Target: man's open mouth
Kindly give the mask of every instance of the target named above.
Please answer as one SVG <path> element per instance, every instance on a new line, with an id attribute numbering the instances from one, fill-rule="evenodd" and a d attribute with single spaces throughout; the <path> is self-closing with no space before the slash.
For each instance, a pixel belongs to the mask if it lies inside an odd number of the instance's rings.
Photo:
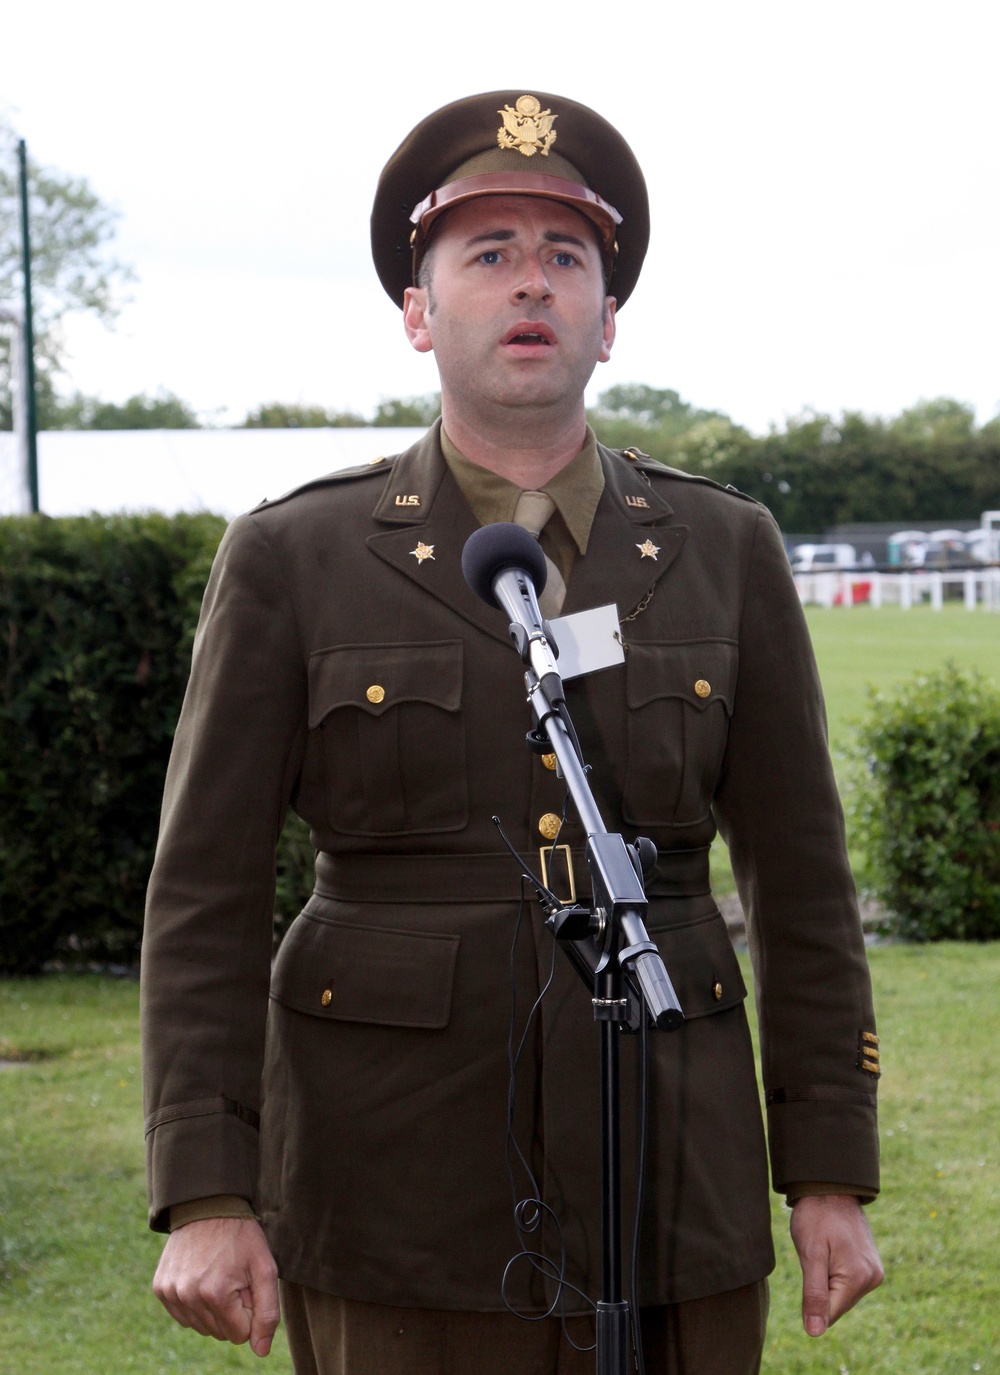
<path id="1" fill-rule="evenodd" d="M 548 346 L 554 344 L 554 337 L 549 329 L 539 328 L 527 328 L 515 327 L 502 342 L 506 345 L 541 345 Z"/>

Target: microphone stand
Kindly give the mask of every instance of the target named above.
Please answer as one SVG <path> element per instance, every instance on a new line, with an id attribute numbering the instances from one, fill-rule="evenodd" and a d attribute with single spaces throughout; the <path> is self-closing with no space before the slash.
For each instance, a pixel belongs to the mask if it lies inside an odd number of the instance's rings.
<path id="1" fill-rule="evenodd" d="M 587 835 L 586 857 L 593 888 L 593 907 L 559 905 L 544 891 L 539 893 L 548 916 L 546 923 L 591 991 L 595 1019 L 600 1023 L 602 1179 L 602 1293 L 597 1305 L 596 1375 L 629 1375 L 629 1306 L 622 1294 L 619 1034 L 624 1029 L 638 1030 L 642 1016 L 664 1031 L 680 1027 L 684 1016 L 659 952 L 646 931 L 644 919 L 648 906 L 642 876 L 656 861 L 655 845 L 643 838 L 632 847 L 605 827 L 588 781 L 551 649 L 539 622 L 526 627 L 520 620 L 511 623 L 511 636 L 526 667 L 525 681 L 536 724 L 527 741 L 533 750 L 550 745 Z"/>

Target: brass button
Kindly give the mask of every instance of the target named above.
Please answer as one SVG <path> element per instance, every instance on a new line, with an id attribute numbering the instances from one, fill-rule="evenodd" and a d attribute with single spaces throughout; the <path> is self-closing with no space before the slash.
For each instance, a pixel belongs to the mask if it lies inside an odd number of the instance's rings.
<path id="1" fill-rule="evenodd" d="M 555 771 L 557 766 L 557 758 L 555 753 L 546 753 L 541 756 L 541 760 L 545 768 L 551 771 Z"/>
<path id="2" fill-rule="evenodd" d="M 385 694 L 385 689 L 381 686 L 376 684 L 368 687 L 366 694 L 367 699 L 374 704 L 379 704 L 384 700 Z"/>
<path id="3" fill-rule="evenodd" d="M 540 819 L 538 825 L 539 832 L 545 839 L 550 841 L 555 839 L 558 834 L 561 827 L 561 818 L 557 815 L 553 813 L 546 813 Z"/>
<path id="4" fill-rule="evenodd" d="M 331 1003 L 333 996 L 331 988 L 325 988 L 321 996 L 321 1003 L 323 1007 L 327 1007 Z"/>
<path id="5" fill-rule="evenodd" d="M 380 455 L 369 460 L 369 466 L 375 466 L 384 462 L 385 462 L 385 457 Z"/>
<path id="6" fill-rule="evenodd" d="M 715 1000 L 718 1001 L 722 999 L 723 989 L 721 982 L 716 982 L 713 986 L 712 992 Z"/>
<path id="7" fill-rule="evenodd" d="M 700 679 L 695 682 L 694 689 L 697 695 L 701 698 L 705 698 L 709 696 L 712 690 L 709 682 L 704 679 Z"/>

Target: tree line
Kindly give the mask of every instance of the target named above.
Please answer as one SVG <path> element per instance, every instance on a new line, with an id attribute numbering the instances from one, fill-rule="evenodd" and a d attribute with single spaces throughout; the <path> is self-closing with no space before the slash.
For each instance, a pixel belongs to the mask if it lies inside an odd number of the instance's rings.
<path id="1" fill-rule="evenodd" d="M 63 400 L 53 393 L 39 396 L 38 429 L 43 430 L 187 429 L 215 427 L 206 426 L 195 409 L 172 392 L 162 390 L 155 395 L 137 394 L 120 403 L 110 402 L 78 392 Z M 383 398 L 370 415 L 315 405 L 274 401 L 257 406 L 232 428 L 405 427 L 428 427 L 440 413 L 440 393 L 402 398 Z"/>
<path id="2" fill-rule="evenodd" d="M 629 384 L 604 391 L 589 418 L 602 441 L 616 448 L 634 444 L 665 464 L 733 486 L 766 504 L 786 532 L 821 532 L 838 523 L 978 520 L 983 510 L 1000 508 L 1000 415 L 979 427 L 972 407 L 949 397 L 923 401 L 887 419 L 849 410 L 838 416 L 809 411 L 762 436 L 754 435 L 720 412 L 698 410 L 671 390 Z"/>
<path id="3" fill-rule="evenodd" d="M 922 402 L 887 419 L 849 411 L 837 416 L 810 411 L 763 435 L 754 435 L 720 411 L 698 409 L 674 390 L 630 383 L 605 390 L 587 416 L 601 441 L 616 449 L 635 446 L 669 466 L 736 487 L 766 504 L 786 532 L 820 532 L 836 525 L 868 521 L 948 521 L 978 519 L 983 510 L 1000 508 L 1000 416 L 979 427 L 972 408 L 948 397 Z M 427 427 L 440 413 L 439 393 L 403 398 L 383 398 L 371 415 L 279 401 L 262 404 L 249 413 L 237 428 L 376 427 Z M 42 414 L 47 429 L 194 428 L 201 424 L 195 410 L 169 392 L 153 397 L 139 395 L 119 405 L 77 395 Z"/>

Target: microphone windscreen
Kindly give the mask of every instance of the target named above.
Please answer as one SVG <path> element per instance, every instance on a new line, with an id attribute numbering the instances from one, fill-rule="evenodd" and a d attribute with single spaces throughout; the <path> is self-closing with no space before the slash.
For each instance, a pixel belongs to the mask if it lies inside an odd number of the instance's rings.
<path id="1" fill-rule="evenodd" d="M 462 571 L 469 586 L 486 603 L 495 607 L 499 605 L 493 594 L 493 583 L 498 574 L 509 569 L 522 569 L 530 576 L 538 595 L 544 588 L 548 576 L 545 556 L 536 539 L 522 526 L 507 522 L 498 522 L 480 527 L 467 540 L 462 553 Z"/>

